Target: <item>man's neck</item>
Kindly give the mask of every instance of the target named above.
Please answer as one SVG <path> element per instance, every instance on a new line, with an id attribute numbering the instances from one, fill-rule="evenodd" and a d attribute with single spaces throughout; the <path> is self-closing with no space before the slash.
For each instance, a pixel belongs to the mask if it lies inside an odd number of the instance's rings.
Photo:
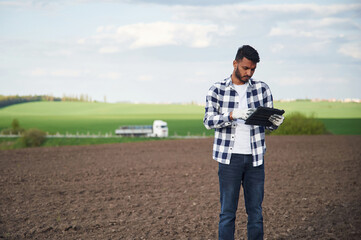
<path id="1" fill-rule="evenodd" d="M 242 81 L 236 77 L 234 73 L 233 73 L 231 77 L 232 81 L 233 84 L 238 85 L 243 85 L 247 83 L 249 81 L 246 82 Z"/>

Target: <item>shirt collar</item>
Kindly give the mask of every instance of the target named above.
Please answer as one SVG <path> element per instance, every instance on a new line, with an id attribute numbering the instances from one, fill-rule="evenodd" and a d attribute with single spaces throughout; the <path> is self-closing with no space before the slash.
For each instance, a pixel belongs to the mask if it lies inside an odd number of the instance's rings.
<path id="1" fill-rule="evenodd" d="M 226 86 L 228 87 L 232 87 L 233 89 L 233 84 L 231 76 L 233 75 L 230 75 L 230 77 L 226 79 Z M 247 84 L 249 84 L 250 87 L 253 87 L 254 83 L 254 82 L 253 78 L 250 78 Z"/>

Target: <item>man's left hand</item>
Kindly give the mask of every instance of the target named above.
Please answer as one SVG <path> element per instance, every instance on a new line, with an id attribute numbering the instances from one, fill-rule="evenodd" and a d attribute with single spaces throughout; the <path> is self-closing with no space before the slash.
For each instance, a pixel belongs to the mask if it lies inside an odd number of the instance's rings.
<path id="1" fill-rule="evenodd" d="M 274 114 L 270 116 L 269 121 L 274 125 L 278 127 L 279 126 L 283 123 L 284 117 L 281 115 Z"/>

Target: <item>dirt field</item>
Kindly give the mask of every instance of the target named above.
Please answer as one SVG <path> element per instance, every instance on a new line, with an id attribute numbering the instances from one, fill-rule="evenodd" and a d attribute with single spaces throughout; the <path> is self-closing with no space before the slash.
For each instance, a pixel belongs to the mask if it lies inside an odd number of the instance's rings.
<path id="1" fill-rule="evenodd" d="M 213 239 L 217 239 L 219 206 L 217 164 L 211 157 L 212 138 L 192 140 L 172 140 L 136 143 L 49 148 L 37 148 L 17 150 L 0 151 L 0 239 Z M 266 157 L 266 181 L 264 205 L 265 239 L 361 239 L 361 136 L 268 136 L 267 141 L 268 151 Z M 246 239 L 246 218 L 242 195 L 237 220 L 237 239 Z"/>

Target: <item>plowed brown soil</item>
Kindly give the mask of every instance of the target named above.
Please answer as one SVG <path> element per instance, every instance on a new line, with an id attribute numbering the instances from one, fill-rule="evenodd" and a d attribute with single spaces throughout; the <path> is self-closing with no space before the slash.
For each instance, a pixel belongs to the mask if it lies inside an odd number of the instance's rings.
<path id="1" fill-rule="evenodd" d="M 174 140 L 89 146 L 78 146 L 0 151 L 0 239 L 217 239 L 219 206 L 217 164 L 211 157 L 212 138 L 204 139 Z M 361 136 L 268 136 L 267 140 L 265 197 L 264 204 L 265 239 L 361 239 Z M 246 218 L 243 200 L 241 195 L 237 220 L 236 239 L 246 239 Z"/>

